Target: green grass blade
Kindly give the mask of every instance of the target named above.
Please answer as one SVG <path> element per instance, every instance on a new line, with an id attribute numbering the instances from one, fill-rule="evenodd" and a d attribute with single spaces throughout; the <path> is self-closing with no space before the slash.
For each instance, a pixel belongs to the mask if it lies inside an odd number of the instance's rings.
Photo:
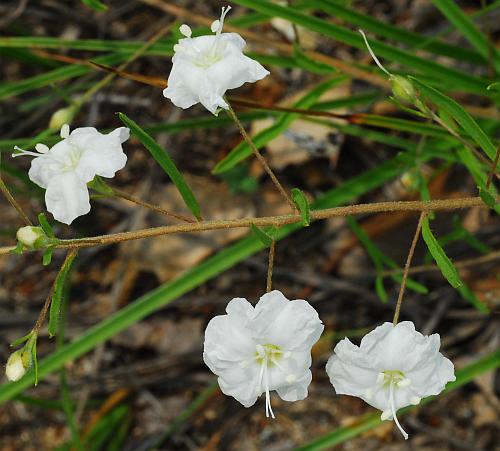
<path id="1" fill-rule="evenodd" d="M 44 358 L 39 364 L 39 378 L 42 379 L 66 363 L 79 357 L 113 336 L 157 310 L 166 306 L 179 297 L 197 287 L 259 251 L 265 248 L 258 238 L 252 235 L 226 248 L 176 279 L 148 293 L 89 329 L 82 335 L 67 345 Z M 348 202 L 380 186 L 408 169 L 413 163 L 413 159 L 406 160 L 400 157 L 396 157 L 383 163 L 377 167 L 345 182 L 340 186 L 330 191 L 312 203 L 311 207 L 316 210 L 338 206 Z M 19 381 L 0 385 L 0 403 L 7 401 L 32 385 L 33 381 L 33 374 L 29 373 Z M 277 230 L 276 240 L 280 239 L 297 230 L 303 229 L 301 224 L 292 224 L 281 228 Z M 422 161 L 426 161 L 426 155 L 421 155 Z"/>
<path id="2" fill-rule="evenodd" d="M 436 54 L 450 57 L 462 61 L 467 61 L 479 64 L 485 64 L 487 60 L 482 56 L 473 51 L 438 41 L 431 41 L 426 37 L 406 30 L 390 24 L 381 22 L 368 15 L 365 15 L 331 0 L 316 0 L 314 3 L 321 9 L 334 17 L 339 18 L 362 29 L 379 35 L 414 48 L 419 48 L 425 46 L 425 50 Z"/>
<path id="3" fill-rule="evenodd" d="M 288 128 L 293 121 L 301 116 L 295 113 L 284 113 L 276 123 L 255 135 L 252 139 L 256 147 L 259 149 L 266 145 L 268 142 L 280 135 Z M 227 171 L 245 159 L 252 155 L 252 151 L 247 142 L 243 141 L 232 149 L 226 157 L 217 164 L 213 170 L 213 174 L 220 174 Z M 320 84 L 314 88 L 293 105 L 294 108 L 306 109 L 310 107 L 326 92 L 334 86 L 346 81 L 348 77 L 343 76 L 336 77 Z"/>
<path id="4" fill-rule="evenodd" d="M 135 122 L 122 113 L 119 113 L 119 117 L 122 121 L 148 150 L 156 161 L 170 178 L 177 188 L 186 205 L 197 219 L 201 219 L 201 212 L 199 204 L 194 195 L 191 189 L 178 169 L 173 161 L 165 150 L 157 144 L 155 140 L 147 133 Z"/>
<path id="5" fill-rule="evenodd" d="M 103 3 L 98 0 L 81 0 L 85 5 L 95 10 L 100 12 L 105 11 L 109 8 Z"/>
<path id="6" fill-rule="evenodd" d="M 433 103 L 447 112 L 463 129 L 483 150 L 490 159 L 494 161 L 496 153 L 496 148 L 484 131 L 479 126 L 469 113 L 462 108 L 462 106 L 452 99 L 439 91 L 413 77 L 410 77 L 420 92 Z"/>
<path id="7" fill-rule="evenodd" d="M 454 0 L 432 0 L 433 3 L 441 12 L 462 34 L 477 50 L 487 61 L 490 57 L 490 50 L 491 52 L 491 59 L 497 73 L 500 72 L 500 60 L 498 52 L 494 46 L 489 44 L 486 36 L 479 30 L 471 19 L 464 12 Z"/>
<path id="8" fill-rule="evenodd" d="M 453 86 L 453 90 L 461 90 L 487 96 L 492 95 L 486 89 L 487 82 L 482 79 L 442 65 L 425 58 L 418 57 L 411 53 L 370 38 L 370 44 L 377 56 L 399 63 L 437 80 L 446 79 L 449 85 Z M 235 0 L 234 3 L 251 8 L 265 14 L 282 18 L 311 30 L 359 49 L 366 50 L 363 39 L 358 33 L 315 17 L 306 15 L 302 13 L 265 0 Z"/>
<path id="9" fill-rule="evenodd" d="M 90 67 L 82 65 L 69 65 L 59 68 L 19 81 L 0 84 L 0 99 L 3 99 L 18 95 L 56 83 L 83 75 L 96 70 Z M 119 63 L 127 59 L 128 54 L 114 54 L 95 58 L 94 61 L 98 63 L 111 65 Z"/>
<path id="10" fill-rule="evenodd" d="M 355 425 L 353 425 L 339 428 L 296 449 L 296 451 L 317 451 L 331 449 L 335 446 L 339 445 L 357 436 L 382 424 L 383 422 L 380 418 L 380 412 L 363 416 Z M 500 351 L 496 351 L 463 368 L 456 371 L 456 380 L 447 384 L 446 388 L 439 396 L 441 396 L 470 382 L 476 377 L 500 367 Z M 436 399 L 436 395 L 422 399 L 418 406 L 411 406 L 398 410 L 398 418 L 411 411 Z"/>

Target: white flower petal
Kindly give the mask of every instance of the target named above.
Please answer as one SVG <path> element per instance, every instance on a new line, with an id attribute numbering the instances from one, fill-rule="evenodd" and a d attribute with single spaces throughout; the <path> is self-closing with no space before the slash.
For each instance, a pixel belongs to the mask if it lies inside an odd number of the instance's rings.
<path id="1" fill-rule="evenodd" d="M 45 195 L 47 210 L 52 213 L 55 219 L 61 222 L 69 225 L 78 217 L 86 214 L 90 211 L 89 194 L 86 184 L 81 181 L 73 171 L 59 174 L 52 178 L 47 187 Z"/>
<path id="2" fill-rule="evenodd" d="M 163 95 L 168 98 L 177 106 L 185 109 L 199 102 L 215 115 L 219 108 L 229 108 L 223 97 L 227 90 L 236 88 L 248 82 L 254 82 L 267 76 L 269 72 L 259 63 L 245 56 L 242 52 L 246 42 L 236 33 L 221 33 L 223 34 L 181 39 L 174 48 L 175 53 L 172 59 L 173 65 L 168 80 L 168 87 L 163 91 Z"/>
<path id="3" fill-rule="evenodd" d="M 310 349 L 316 342 L 322 334 L 324 327 L 315 309 L 306 300 L 295 300 L 289 302 L 283 307 L 269 326 L 269 330 L 267 336 L 269 341 L 288 350 L 303 349 L 305 348 Z M 261 301 L 264 306 L 266 301 L 262 299 Z"/>

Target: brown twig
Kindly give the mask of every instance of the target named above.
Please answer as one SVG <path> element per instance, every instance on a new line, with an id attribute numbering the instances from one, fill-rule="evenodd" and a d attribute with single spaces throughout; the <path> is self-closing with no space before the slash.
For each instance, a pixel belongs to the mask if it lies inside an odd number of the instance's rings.
<path id="1" fill-rule="evenodd" d="M 470 266 L 474 266 L 482 264 L 487 263 L 500 259 L 500 251 L 494 251 L 486 255 L 483 255 L 479 257 L 458 261 L 454 261 L 454 266 L 457 268 L 465 268 Z M 415 274 L 420 273 L 437 271 L 441 271 L 437 265 L 422 265 L 420 266 L 416 266 L 409 269 L 408 274 Z M 401 274 L 404 270 L 404 267 L 399 269 L 394 269 L 383 271 L 379 273 L 382 277 Z"/>
<path id="2" fill-rule="evenodd" d="M 394 325 L 396 325 L 399 319 L 400 312 L 407 281 L 408 274 L 418 240 L 420 233 L 422 225 L 424 219 L 428 212 L 422 211 L 420 215 L 415 233 L 407 258 L 405 265 L 401 284 L 396 306 L 393 322 Z"/>
<path id="3" fill-rule="evenodd" d="M 126 200 L 149 209 L 153 211 L 161 214 L 167 216 L 186 222 L 191 223 L 195 223 L 196 221 L 186 216 L 166 210 L 159 206 L 151 204 L 140 199 L 128 193 L 112 187 L 113 192 L 115 196 Z"/>
<path id="4" fill-rule="evenodd" d="M 33 224 L 29 218 L 25 213 L 22 208 L 17 202 L 10 192 L 8 188 L 1 177 L 0 178 L 0 190 L 9 203 L 11 204 L 13 208 L 15 208 L 19 215 L 26 224 L 30 226 L 33 225 Z"/>
<path id="5" fill-rule="evenodd" d="M 112 244 L 120 242 L 154 237 L 180 233 L 188 233 L 237 228 L 249 228 L 253 224 L 258 227 L 273 226 L 279 227 L 289 224 L 302 223 L 302 217 L 299 213 L 279 216 L 255 217 L 228 220 L 201 221 L 194 223 L 163 226 L 131 231 L 77 239 L 60 240 L 56 248 L 82 248 Z M 392 201 L 366 204 L 362 204 L 311 211 L 311 220 L 320 220 L 351 215 L 360 215 L 387 212 L 409 211 L 428 212 L 433 210 L 438 211 L 443 211 L 476 207 L 488 208 L 479 196 L 462 198 L 445 199 L 426 201 Z M 0 254 L 6 254 L 12 251 L 14 246 L 0 248 Z"/>
<path id="6" fill-rule="evenodd" d="M 488 175 L 486 183 L 486 189 L 488 190 L 491 184 L 494 174 L 496 174 L 498 164 L 500 157 L 500 145 L 497 149 L 494 161 L 492 164 L 491 169 Z"/>
<path id="7" fill-rule="evenodd" d="M 274 260 L 276 244 L 275 240 L 273 240 L 269 249 L 268 266 L 267 275 L 266 292 L 270 292 L 272 289 L 272 280 L 274 264 Z"/>
<path id="8" fill-rule="evenodd" d="M 258 160 L 265 170 L 280 193 L 284 198 L 291 208 L 293 212 L 297 211 L 296 207 L 292 200 L 277 178 L 265 159 L 262 155 L 249 136 L 237 116 L 233 109 L 229 103 L 226 98 L 226 101 L 229 107 L 228 113 L 231 118 L 236 124 L 242 136 Z"/>

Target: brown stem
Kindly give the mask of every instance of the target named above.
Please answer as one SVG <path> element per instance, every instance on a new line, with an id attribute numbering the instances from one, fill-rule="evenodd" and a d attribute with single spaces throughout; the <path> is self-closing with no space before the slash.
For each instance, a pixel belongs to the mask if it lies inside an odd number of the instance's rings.
<path id="1" fill-rule="evenodd" d="M 487 178 L 486 185 L 486 189 L 488 190 L 491 184 L 492 180 L 494 174 L 496 174 L 498 164 L 500 157 L 500 145 L 497 149 L 494 162 L 493 163 L 490 171 Z"/>
<path id="2" fill-rule="evenodd" d="M 8 188 L 1 177 L 0 178 L 0 189 L 7 200 L 18 213 L 26 224 L 27 225 L 32 226 L 33 224 L 26 214 L 24 212 L 21 206 L 19 205 L 10 192 Z"/>
<path id="3" fill-rule="evenodd" d="M 236 114 L 226 99 L 229 108 L 227 110 L 230 117 L 236 124 L 242 136 L 252 151 L 267 173 L 278 190 L 284 198 L 291 208 L 293 212 L 296 212 L 297 210 L 295 205 L 277 178 L 265 159 L 255 145 L 247 133 L 245 129 L 239 120 Z"/>
<path id="4" fill-rule="evenodd" d="M 57 277 L 52 285 L 38 318 L 32 330 L 37 335 L 43 325 L 52 301 L 56 285 Z M 59 273 L 66 270 L 67 265 L 71 263 L 75 257 L 78 251 L 75 249 L 71 249 L 67 254 L 65 259 L 59 271 Z"/>
<path id="5" fill-rule="evenodd" d="M 272 289 L 272 279 L 274 263 L 275 250 L 276 246 L 276 242 L 273 240 L 269 249 L 268 266 L 267 277 L 266 292 L 270 292 Z"/>
<path id="6" fill-rule="evenodd" d="M 500 251 L 494 251 L 486 255 L 483 255 L 479 257 L 458 261 L 454 261 L 454 266 L 457 268 L 465 268 L 470 266 L 474 266 L 482 264 L 487 263 L 500 259 Z M 440 271 L 440 268 L 436 265 L 421 265 L 409 269 L 408 274 L 412 274 L 437 271 Z M 389 276 L 400 274 L 405 270 L 403 269 L 394 269 L 380 272 L 379 274 L 384 277 Z"/>
<path id="7" fill-rule="evenodd" d="M 289 224 L 302 223 L 302 217 L 299 213 L 287 215 L 237 219 L 230 220 L 202 221 L 194 223 L 171 225 L 105 235 L 76 239 L 60 240 L 56 248 L 81 248 L 112 244 L 120 242 L 134 240 L 179 233 L 187 233 L 236 228 L 248 228 L 253 224 L 258 227 L 273 226 L 278 227 Z M 409 211 L 428 212 L 434 210 L 451 210 L 478 207 L 488 208 L 480 197 L 459 198 L 424 201 L 396 201 L 362 204 L 311 211 L 311 220 L 320 220 L 335 217 L 342 217 L 350 215 L 360 215 L 386 212 Z M 13 246 L 0 248 L 0 255 L 10 253 L 15 248 Z"/>
<path id="8" fill-rule="evenodd" d="M 151 204 L 140 199 L 126 192 L 119 190 L 115 188 L 111 188 L 116 197 L 122 198 L 126 200 L 149 209 L 156 212 L 185 222 L 192 223 L 196 222 L 196 221 L 186 216 L 168 211 L 159 206 Z"/>
<path id="9" fill-rule="evenodd" d="M 408 274 L 418 240 L 420 233 L 422 225 L 424 219 L 428 212 L 422 211 L 420 215 L 415 233 L 408 255 L 404 269 L 403 275 L 394 316 L 393 321 L 394 326 L 398 323 L 400 312 L 406 285 Z"/>

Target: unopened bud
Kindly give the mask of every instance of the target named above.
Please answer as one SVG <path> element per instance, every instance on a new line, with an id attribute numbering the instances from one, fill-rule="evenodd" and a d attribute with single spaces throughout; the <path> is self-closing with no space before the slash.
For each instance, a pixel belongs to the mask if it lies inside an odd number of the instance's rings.
<path id="1" fill-rule="evenodd" d="M 49 128 L 53 129 L 58 130 L 65 124 L 71 124 L 75 115 L 75 108 L 71 106 L 69 107 L 63 108 L 56 111 L 52 116 L 49 122 Z"/>
<path id="2" fill-rule="evenodd" d="M 403 76 L 397 75 L 391 75 L 390 79 L 392 91 L 395 97 L 402 102 L 407 103 L 414 104 L 416 99 L 416 93 L 415 89 L 413 85 L 409 79 Z"/>
<path id="3" fill-rule="evenodd" d="M 31 365 L 31 356 L 29 352 L 24 348 L 11 354 L 7 362 L 6 367 L 6 374 L 7 378 L 11 381 L 16 381 L 22 378 Z"/>
<path id="4" fill-rule="evenodd" d="M 47 236 L 41 227 L 35 226 L 26 226 L 21 228 L 17 231 L 16 236 L 17 240 L 24 246 L 28 248 L 37 248 L 42 246 Z"/>

